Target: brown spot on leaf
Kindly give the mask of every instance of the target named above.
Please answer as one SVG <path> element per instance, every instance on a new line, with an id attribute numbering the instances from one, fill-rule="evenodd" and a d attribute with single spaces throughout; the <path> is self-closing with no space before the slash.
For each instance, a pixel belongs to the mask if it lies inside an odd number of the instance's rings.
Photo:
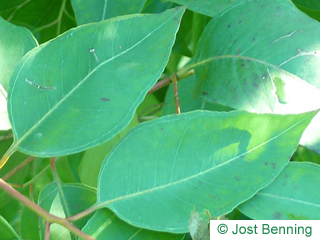
<path id="1" fill-rule="evenodd" d="M 273 215 L 273 219 L 281 219 L 282 214 L 279 212 L 275 212 Z"/>
<path id="2" fill-rule="evenodd" d="M 208 95 L 208 94 L 205 90 L 204 92 L 203 90 L 202 95 Z"/>
<path id="3" fill-rule="evenodd" d="M 226 27 L 231 28 L 231 24 L 227 24 L 229 25 Z"/>
<path id="4" fill-rule="evenodd" d="M 100 99 L 100 100 L 106 102 L 111 100 L 108 98 L 103 97 L 101 98 Z"/>
<path id="5" fill-rule="evenodd" d="M 235 181 L 240 181 L 240 178 L 236 176 L 233 177 L 237 180 Z"/>

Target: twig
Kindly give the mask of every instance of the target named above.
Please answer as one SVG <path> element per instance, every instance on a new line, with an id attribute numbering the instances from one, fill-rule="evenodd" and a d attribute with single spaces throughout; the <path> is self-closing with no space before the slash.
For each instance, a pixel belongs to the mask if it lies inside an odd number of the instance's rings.
<path id="1" fill-rule="evenodd" d="M 170 76 L 166 78 L 157 82 L 148 92 L 148 94 L 149 94 L 158 90 L 159 89 L 164 87 L 165 86 L 169 85 L 171 83 Z"/>
<path id="2" fill-rule="evenodd" d="M 100 209 L 102 204 L 97 204 L 95 205 L 94 205 L 87 209 L 77 214 L 67 218 L 65 219 L 71 222 L 76 221 L 83 218 L 88 215 Z"/>
<path id="3" fill-rule="evenodd" d="M 33 202 L 16 190 L 14 189 L 7 183 L 0 178 L 0 188 L 2 189 L 14 198 L 25 205 L 34 212 L 38 215 L 45 219 L 47 221 L 51 223 L 57 223 L 63 226 L 76 235 L 86 240 L 94 240 L 94 238 L 93 238 L 71 224 L 67 219 L 63 218 L 57 217 L 49 213 L 39 206 Z"/>
<path id="4" fill-rule="evenodd" d="M 13 134 L 11 133 L 7 135 L 0 136 L 0 141 L 8 139 L 13 138 Z"/>
<path id="5" fill-rule="evenodd" d="M 14 144 L 9 147 L 9 148 L 2 157 L 0 161 L 0 169 L 4 166 L 9 159 L 12 154 L 16 151 L 15 146 L 16 148 L 15 144 Z"/>
<path id="6" fill-rule="evenodd" d="M 4 176 L 3 177 L 2 179 L 5 181 L 6 181 L 11 177 L 22 169 L 27 165 L 32 162 L 35 158 L 36 157 L 30 156 L 27 158 L 17 166 L 10 171 Z"/>
<path id="7" fill-rule="evenodd" d="M 165 87 L 166 86 L 172 82 L 171 80 L 171 76 L 174 75 L 176 76 L 177 80 L 178 81 L 179 81 L 190 76 L 194 74 L 194 70 L 192 68 L 191 71 L 189 66 L 188 66 L 184 68 L 171 75 L 170 76 L 159 81 L 149 90 L 148 94 L 149 94 L 156 91 L 161 88 Z"/>
<path id="8" fill-rule="evenodd" d="M 174 94 L 175 101 L 176 113 L 179 114 L 181 113 L 181 110 L 179 100 L 178 86 L 178 82 L 177 78 L 175 74 L 172 74 L 170 77 L 171 81 L 173 82 Z"/>
<path id="9" fill-rule="evenodd" d="M 45 240 L 50 240 L 50 222 L 46 221 L 45 222 Z"/>

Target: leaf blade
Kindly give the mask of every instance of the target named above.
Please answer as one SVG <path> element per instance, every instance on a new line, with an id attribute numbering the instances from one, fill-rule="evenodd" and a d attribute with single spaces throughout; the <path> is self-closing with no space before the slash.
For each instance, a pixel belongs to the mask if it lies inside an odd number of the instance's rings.
<path id="1" fill-rule="evenodd" d="M 226 113 L 218 112 L 196 111 L 184 114 L 169 116 L 138 126 L 125 137 L 105 160 L 100 173 L 98 187 L 98 203 L 112 210 L 118 217 L 135 226 L 160 231 L 179 233 L 187 232 L 190 213 L 194 210 L 208 209 L 214 217 L 230 211 L 237 205 L 254 195 L 257 191 L 270 183 L 288 162 L 297 145 L 303 131 L 315 113 L 296 115 L 286 115 L 286 121 L 282 115 L 259 115 L 238 111 L 234 111 Z M 271 153 L 275 158 L 270 158 Z"/>
<path id="2" fill-rule="evenodd" d="M 314 191 L 319 185 L 319 181 L 318 177 L 320 169 L 319 165 L 311 163 L 306 163 L 290 162 L 272 184 L 260 191 L 251 199 L 239 206 L 239 210 L 251 218 L 259 220 L 259 219 L 296 220 L 311 220 L 320 219 L 319 208 L 320 208 L 319 195 L 318 191 Z"/>
<path id="3" fill-rule="evenodd" d="M 206 100 L 228 105 L 237 109 L 243 109 L 256 112 L 296 113 L 319 108 L 313 99 L 319 99 L 318 65 L 319 59 L 317 52 L 316 35 L 320 32 L 319 24 L 298 11 L 291 2 L 273 1 L 270 5 L 263 1 L 259 0 L 239 4 L 216 16 L 207 26 L 199 42 L 195 60 L 200 66 L 196 68 L 196 81 L 195 96 Z M 281 26 L 282 22 L 291 19 L 287 25 Z M 256 17 L 262 14 L 269 17 Z M 226 92 L 235 92 L 235 94 L 226 94 Z M 307 70 L 304 66 L 305 64 L 309 66 Z M 310 105 L 309 109 L 305 108 Z"/>
<path id="4" fill-rule="evenodd" d="M 26 55 L 15 70 L 15 74 L 12 79 L 8 105 L 10 120 L 12 124 L 15 137 L 15 143 L 21 151 L 38 156 L 54 156 L 71 154 L 97 145 L 109 139 L 126 127 L 132 118 L 137 107 L 144 97 L 160 76 L 169 57 L 181 16 L 184 12 L 184 8 L 175 8 L 162 14 L 126 16 L 106 21 L 83 26 L 71 30 L 54 40 L 40 46 Z M 80 49 L 72 47 L 76 38 Z M 150 67 L 146 73 L 143 68 L 147 63 Z M 161 46 L 155 46 L 154 42 L 161 42 Z M 52 63 L 51 58 L 56 56 L 56 62 Z M 146 23 L 145 28 L 141 29 L 140 24 Z M 82 40 L 83 34 L 90 38 Z M 62 135 L 65 139 L 60 142 Z M 131 82 L 126 78 L 130 76 Z M 89 123 L 94 123 L 84 128 Z M 70 54 L 74 58 L 68 58 Z M 36 70 L 33 66 L 39 66 Z M 37 105 L 40 101 L 43 105 Z M 52 89 L 43 88 L 48 86 Z"/>

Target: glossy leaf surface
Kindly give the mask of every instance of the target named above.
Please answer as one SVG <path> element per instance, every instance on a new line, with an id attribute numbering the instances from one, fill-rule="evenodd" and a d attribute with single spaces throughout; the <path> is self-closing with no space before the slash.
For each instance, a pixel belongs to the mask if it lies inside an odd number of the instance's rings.
<path id="1" fill-rule="evenodd" d="M 127 134 L 105 160 L 100 173 L 98 187 L 98 203 L 111 209 L 118 217 L 135 226 L 154 230 L 178 233 L 187 232 L 190 213 L 196 208 L 198 212 L 208 208 L 212 216 L 218 216 L 231 211 L 239 204 L 253 196 L 260 189 L 270 184 L 287 163 L 297 146 L 302 133 L 316 112 L 297 115 L 279 115 L 255 114 L 242 111 L 221 112 L 195 111 L 188 113 L 164 117 L 140 125 Z"/>
<path id="2" fill-rule="evenodd" d="M 118 16 L 136 13 L 139 13 L 142 9 L 146 0 L 89 0 L 91 1 L 83 0 L 72 0 L 72 4 L 74 9 L 77 20 L 78 25 L 87 23 L 96 22 L 110 18 Z"/>
<path id="3" fill-rule="evenodd" d="M 176 8 L 161 14 L 128 16 L 79 27 L 71 30 L 52 41 L 35 48 L 22 58 L 15 70 L 10 85 L 8 111 L 18 149 L 29 154 L 39 156 L 57 156 L 75 153 L 97 145 L 111 138 L 129 124 L 137 107 L 160 76 L 168 60 L 180 20 L 185 9 Z"/>
<path id="4" fill-rule="evenodd" d="M 312 163 L 304 163 L 290 162 L 272 184 L 257 193 L 253 198 L 239 206 L 239 209 L 245 214 L 251 218 L 259 220 L 320 220 L 320 194 L 318 190 L 320 186 L 319 176 L 320 172 L 320 166 Z"/>
<path id="5" fill-rule="evenodd" d="M 278 0 L 270 2 L 259 0 L 235 5 L 217 16 L 210 21 L 200 39 L 195 59 L 199 66 L 196 69 L 196 82 L 195 95 L 207 101 L 216 102 L 238 109 L 244 109 L 256 112 L 274 112 L 297 113 L 319 108 L 320 92 L 319 72 L 320 58 L 318 37 L 320 33 L 320 27 L 319 23 L 311 19 L 301 12 L 289 1 Z"/>

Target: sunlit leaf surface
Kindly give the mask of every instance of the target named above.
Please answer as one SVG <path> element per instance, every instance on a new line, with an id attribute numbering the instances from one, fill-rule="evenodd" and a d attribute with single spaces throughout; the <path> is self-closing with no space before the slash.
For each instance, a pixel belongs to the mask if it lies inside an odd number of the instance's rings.
<path id="1" fill-rule="evenodd" d="M 239 209 L 250 218 L 260 220 L 320 220 L 320 194 L 318 190 L 320 186 L 319 176 L 320 172 L 320 166 L 312 163 L 299 163 L 293 162 L 288 164 L 275 181 L 266 188 L 257 193 L 252 199 L 239 206 Z"/>
<path id="2" fill-rule="evenodd" d="M 24 56 L 17 66 L 10 82 L 11 86 L 8 98 L 8 110 L 15 137 L 15 145 L 20 150 L 29 154 L 39 156 L 56 156 L 70 154 L 84 150 L 97 145 L 111 138 L 127 126 L 133 117 L 135 110 L 142 101 L 150 88 L 156 83 L 167 63 L 184 8 L 176 8 L 161 14 L 134 15 L 117 18 L 79 27 L 71 30 L 52 41 L 39 46 Z"/>
<path id="3" fill-rule="evenodd" d="M 270 184 L 288 162 L 296 148 L 302 133 L 316 112 L 297 115 L 279 115 L 255 114 L 242 111 L 221 112 L 195 111 L 188 113 L 164 117 L 140 125 L 127 134 L 105 160 L 101 170 L 98 185 L 98 203 L 111 209 L 118 217 L 135 226 L 154 230 L 178 233 L 188 232 L 188 224 L 191 212 L 195 209 L 200 212 L 204 209 L 209 210 L 212 216 L 219 216 L 232 210 L 239 204 L 253 196 L 260 189 Z"/>

